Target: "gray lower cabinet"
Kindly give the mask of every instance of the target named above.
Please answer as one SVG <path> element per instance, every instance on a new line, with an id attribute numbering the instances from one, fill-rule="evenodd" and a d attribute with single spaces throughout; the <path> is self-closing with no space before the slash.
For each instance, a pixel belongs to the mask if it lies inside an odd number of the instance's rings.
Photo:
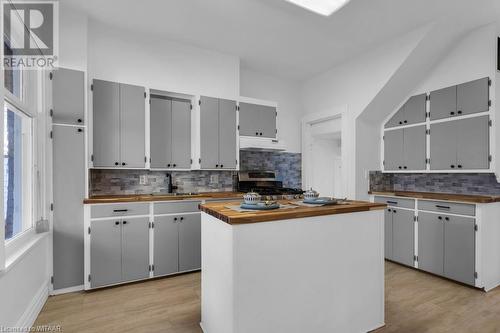
<path id="1" fill-rule="evenodd" d="M 436 214 L 419 212 L 418 219 L 418 261 L 419 269 L 439 275 L 444 275 L 444 268 L 443 264 L 444 260 L 444 231 L 443 216 Z"/>
<path id="2" fill-rule="evenodd" d="M 384 220 L 384 242 L 385 258 L 391 260 L 393 259 L 393 217 L 392 208 L 387 208 L 385 209 Z"/>
<path id="3" fill-rule="evenodd" d="M 52 72 L 53 90 L 53 102 L 52 117 L 54 123 L 66 124 L 83 125 L 84 122 L 85 74 L 81 71 L 63 68 L 58 68 L 57 70 Z"/>
<path id="4" fill-rule="evenodd" d="M 93 167 L 145 168 L 145 88 L 126 84 L 94 79 L 92 87 L 93 95 Z"/>
<path id="5" fill-rule="evenodd" d="M 414 211 L 392 208 L 393 221 L 392 222 L 393 226 L 392 231 L 393 237 L 392 260 L 410 266 L 414 266 L 414 215 Z"/>
<path id="6" fill-rule="evenodd" d="M 384 132 L 384 160 L 385 170 L 422 170 L 426 169 L 426 128 L 425 125 L 399 129 Z"/>
<path id="7" fill-rule="evenodd" d="M 120 219 L 110 219 L 108 220 L 91 221 L 90 259 L 91 261 L 91 285 L 93 288 L 107 285 L 115 284 L 123 281 L 122 276 L 122 246 L 121 223 Z"/>
<path id="8" fill-rule="evenodd" d="M 276 126 L 276 119 L 277 115 L 275 107 L 260 105 L 249 103 L 240 102 L 239 107 L 239 115 L 240 135 L 247 136 L 265 137 L 270 138 L 275 138 L 277 133 Z"/>
<path id="9" fill-rule="evenodd" d="M 197 269 L 201 267 L 201 214 L 192 214 L 180 217 L 179 230 L 179 271 L 185 271 Z"/>
<path id="10" fill-rule="evenodd" d="M 410 266 L 414 266 L 414 211 L 401 209 L 393 207 L 390 207 L 385 210 L 384 228 L 385 244 L 385 258 Z"/>
<path id="11" fill-rule="evenodd" d="M 202 96 L 200 100 L 200 165 L 202 169 L 234 169 L 237 164 L 237 154 L 236 150 L 237 132 L 236 114 L 237 110 L 235 101 Z"/>
<path id="12" fill-rule="evenodd" d="M 120 219 L 91 220 L 90 252 L 91 268 L 91 284 L 92 288 L 124 282 L 147 278 L 149 275 L 149 222 L 148 218 L 137 218 L 123 217 Z"/>
<path id="13" fill-rule="evenodd" d="M 455 216 L 444 216 L 444 276 L 467 284 L 474 285 L 475 281 L 475 219 Z"/>
<path id="14" fill-rule="evenodd" d="M 84 253 L 84 215 L 82 202 L 85 196 L 85 150 L 83 129 L 73 127 L 53 125 L 53 198 L 54 202 L 53 223 L 53 285 L 55 290 L 82 285 L 83 281 Z"/>
<path id="15" fill-rule="evenodd" d="M 439 123 L 431 125 L 430 130 L 430 165 L 432 170 L 475 169 L 489 169 L 489 116 L 480 116 L 471 118 Z"/>
<path id="16" fill-rule="evenodd" d="M 130 281 L 144 279 L 149 277 L 149 218 L 124 218 L 122 221 L 122 277 L 123 281 Z"/>
<path id="17" fill-rule="evenodd" d="M 154 237 L 154 275 L 159 276 L 171 274 L 179 272 L 201 269 L 201 217 L 199 213 L 193 214 L 172 215 L 164 216 L 155 216 Z"/>
<path id="18" fill-rule="evenodd" d="M 191 102 L 188 100 L 177 99 L 159 95 L 151 95 L 150 112 L 150 147 L 151 155 L 150 164 L 152 168 L 168 168 L 189 169 L 191 166 Z"/>
<path id="19" fill-rule="evenodd" d="M 175 273 L 179 271 L 179 248 L 178 225 L 177 220 L 174 221 L 174 216 L 155 216 L 154 227 L 154 276 L 160 276 Z"/>

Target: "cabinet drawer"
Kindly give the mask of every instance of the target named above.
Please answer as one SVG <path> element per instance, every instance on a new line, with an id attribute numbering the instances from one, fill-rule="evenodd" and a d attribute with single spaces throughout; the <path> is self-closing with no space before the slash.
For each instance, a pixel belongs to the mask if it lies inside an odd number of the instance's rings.
<path id="1" fill-rule="evenodd" d="M 380 203 L 384 203 L 390 206 L 406 208 L 414 209 L 415 207 L 415 200 L 413 199 L 402 198 L 386 197 L 376 196 L 375 198 L 375 202 Z"/>
<path id="2" fill-rule="evenodd" d="M 143 215 L 149 215 L 149 204 L 145 203 L 128 203 L 126 204 L 105 204 L 93 205 L 91 208 L 91 218 L 109 217 L 118 216 Z"/>
<path id="3" fill-rule="evenodd" d="M 419 205 L 418 203 L 419 210 L 434 211 L 443 213 L 447 213 L 464 215 L 475 216 L 475 205 L 469 204 L 458 203 L 454 203 L 443 201 L 433 201 L 419 200 Z"/>
<path id="4" fill-rule="evenodd" d="M 199 212 L 199 207 L 200 201 L 190 201 L 186 202 L 176 202 L 154 203 L 154 215 L 163 214 L 174 214 L 178 213 Z"/>

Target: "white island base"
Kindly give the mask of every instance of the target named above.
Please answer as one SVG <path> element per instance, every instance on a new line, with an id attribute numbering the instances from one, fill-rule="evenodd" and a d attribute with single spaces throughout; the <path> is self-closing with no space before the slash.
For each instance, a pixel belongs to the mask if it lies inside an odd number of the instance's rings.
<path id="1" fill-rule="evenodd" d="M 384 325 L 384 237 L 383 210 L 369 211 L 245 224 L 228 224 L 202 211 L 202 292 L 201 327 L 205 333 L 328 333 L 368 332 Z"/>

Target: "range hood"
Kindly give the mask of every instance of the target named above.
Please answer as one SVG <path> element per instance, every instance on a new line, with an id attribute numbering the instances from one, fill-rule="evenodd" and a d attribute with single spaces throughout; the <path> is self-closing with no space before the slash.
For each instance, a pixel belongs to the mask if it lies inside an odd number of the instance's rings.
<path id="1" fill-rule="evenodd" d="M 271 138 L 265 138 L 246 136 L 240 136 L 240 150 L 251 151 L 286 151 L 285 141 Z"/>

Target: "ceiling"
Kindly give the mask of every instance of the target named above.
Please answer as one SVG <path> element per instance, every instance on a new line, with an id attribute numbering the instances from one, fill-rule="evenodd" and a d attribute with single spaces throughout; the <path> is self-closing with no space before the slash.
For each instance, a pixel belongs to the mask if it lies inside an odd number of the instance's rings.
<path id="1" fill-rule="evenodd" d="M 489 11 L 481 3 L 495 4 L 494 0 L 353 0 L 330 17 L 323 17 L 281 0 L 150 0 L 146 1 L 128 0 L 64 0 L 64 2 L 87 12 L 91 18 L 119 28 L 170 39 L 221 52 L 239 56 L 243 67 L 282 77 L 298 80 L 303 80 L 345 61 L 383 42 L 406 33 L 427 23 L 446 17 L 450 12 L 463 13 L 464 20 L 475 15 L 475 11 Z"/>

